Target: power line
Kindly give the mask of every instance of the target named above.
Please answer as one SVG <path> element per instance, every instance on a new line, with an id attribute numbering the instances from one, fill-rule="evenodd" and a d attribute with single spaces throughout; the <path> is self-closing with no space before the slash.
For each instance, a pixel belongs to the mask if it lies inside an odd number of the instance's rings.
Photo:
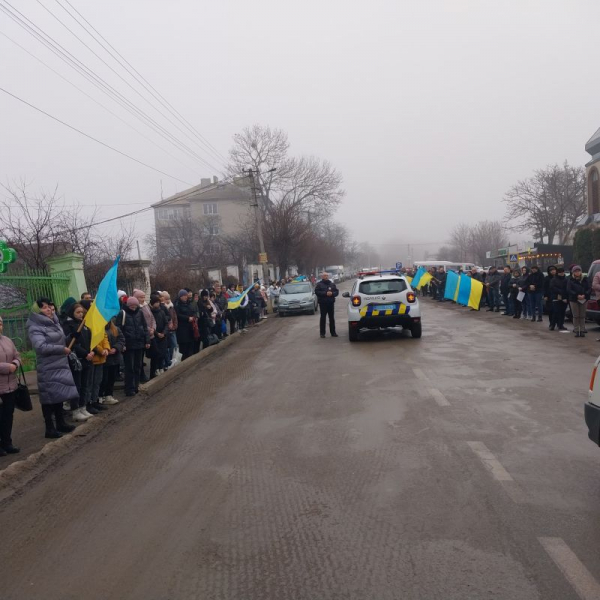
<path id="1" fill-rule="evenodd" d="M 68 0 L 64 0 L 72 9 L 108 46 L 119 58 L 118 58 L 109 50 L 69 11 L 61 4 L 59 0 L 55 0 L 58 5 L 64 10 L 103 48 L 127 71 L 166 108 L 183 124 L 187 125 L 196 135 L 201 142 L 208 148 L 213 151 L 213 155 L 219 160 L 223 160 L 226 165 L 228 160 L 199 132 L 177 111 L 173 105 L 166 100 L 155 87 L 150 84 L 132 64 L 120 53 L 116 49 Z"/>
<path id="2" fill-rule="evenodd" d="M 141 132 L 110 109 L 90 95 L 42 60 L 6 34 L 0 31 L 0 34 L 10 41 L 43 65 L 88 98 L 111 114 L 145 139 L 174 159 L 180 164 L 188 169 L 195 172 L 195 169 L 184 163 L 174 155 L 158 144 L 148 136 Z"/>
<path id="3" fill-rule="evenodd" d="M 145 97 L 120 74 L 107 62 L 67 25 L 39 0 L 35 1 L 83 45 L 120 79 L 134 92 L 143 100 L 146 102 L 173 126 L 190 139 L 194 140 L 180 127 L 165 115 L 164 113 Z"/>
<path id="4" fill-rule="evenodd" d="M 31 108 L 78 133 L 119 154 L 139 164 L 187 185 L 193 185 L 179 178 L 169 174 L 129 155 L 109 145 L 65 122 L 52 115 L 21 98 L 13 94 L 0 86 L 0 91 L 8 95 Z"/>
<path id="5" fill-rule="evenodd" d="M 0 9 L 22 28 L 50 50 L 64 62 L 84 77 L 113 100 L 176 147 L 192 157 L 202 162 L 211 169 L 216 168 L 205 160 L 156 121 L 103 79 L 29 19 L 15 8 L 6 0 L 0 0 Z M 6 5 L 10 6 L 7 10 Z"/>

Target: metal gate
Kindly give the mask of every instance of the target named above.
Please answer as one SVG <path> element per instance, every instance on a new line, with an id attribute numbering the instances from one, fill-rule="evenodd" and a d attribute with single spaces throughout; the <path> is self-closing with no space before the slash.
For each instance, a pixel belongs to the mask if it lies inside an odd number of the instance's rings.
<path id="1" fill-rule="evenodd" d="M 25 326 L 32 305 L 39 297 L 48 297 L 54 302 L 58 310 L 63 302 L 69 297 L 69 289 L 70 279 L 68 275 L 58 273 L 54 274 L 20 267 L 16 272 L 11 269 L 9 274 L 0 274 L 0 314 L 3 318 L 4 328 L 4 334 L 11 338 L 19 350 L 28 350 L 30 346 Z"/>

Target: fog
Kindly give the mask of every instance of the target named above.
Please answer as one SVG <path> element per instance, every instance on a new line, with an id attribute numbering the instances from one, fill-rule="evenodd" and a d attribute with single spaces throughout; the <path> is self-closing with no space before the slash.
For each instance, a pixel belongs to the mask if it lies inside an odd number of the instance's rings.
<path id="1" fill-rule="evenodd" d="M 500 3 L 476 1 L 309 1 L 204 2 L 196 0 L 157 1 L 71 0 L 71 4 L 179 110 L 222 155 L 227 155 L 234 134 L 254 122 L 287 130 L 294 154 L 311 154 L 330 160 L 343 175 L 346 197 L 336 216 L 358 241 L 369 241 L 387 254 L 405 255 L 406 243 L 414 244 L 413 258 L 425 249 L 434 250 L 445 241 L 449 230 L 459 222 L 504 218 L 503 195 L 510 185 L 540 167 L 565 160 L 577 165 L 586 163 L 584 144 L 600 124 L 600 82 L 595 47 L 600 19 L 599 1 L 511 1 Z M 34 189 L 59 187 L 68 204 L 99 205 L 104 218 L 127 213 L 187 187 L 185 183 L 148 169 L 72 131 L 0 92 L 0 182 L 26 178 Z M 181 160 L 185 166 L 149 142 L 1 35 L 0 87 L 131 156 L 195 186 L 201 178 L 220 174 L 224 161 L 204 153 L 207 164 L 195 163 L 135 120 L 0 12 L 0 30 Z M 41 6 L 40 2 L 101 54 L 55 0 L 8 0 L 36 24 L 147 111 L 149 107 Z M 133 217 L 140 235 L 152 228 L 152 211 Z"/>

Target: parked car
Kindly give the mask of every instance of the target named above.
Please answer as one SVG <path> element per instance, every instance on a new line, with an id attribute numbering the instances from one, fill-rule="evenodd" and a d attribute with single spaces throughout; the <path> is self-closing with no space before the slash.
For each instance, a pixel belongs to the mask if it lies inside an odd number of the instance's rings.
<path id="1" fill-rule="evenodd" d="M 280 318 L 293 313 L 307 313 L 314 315 L 317 309 L 318 301 L 312 284 L 308 282 L 293 282 L 287 284 L 282 287 L 279 297 L 278 308 L 278 313 Z"/>
<path id="2" fill-rule="evenodd" d="M 591 375 L 588 394 L 588 401 L 584 407 L 584 411 L 585 421 L 588 428 L 588 436 L 595 444 L 600 445 L 600 382 L 598 379 L 598 371 L 600 364 L 600 355 L 596 360 Z"/>
<path id="3" fill-rule="evenodd" d="M 600 325 L 600 297 L 597 297 L 595 292 L 592 289 L 592 295 L 587 305 L 586 314 L 586 319 L 593 321 Z M 587 276 L 591 288 L 595 274 L 600 270 L 600 260 L 596 260 L 591 263 Z"/>

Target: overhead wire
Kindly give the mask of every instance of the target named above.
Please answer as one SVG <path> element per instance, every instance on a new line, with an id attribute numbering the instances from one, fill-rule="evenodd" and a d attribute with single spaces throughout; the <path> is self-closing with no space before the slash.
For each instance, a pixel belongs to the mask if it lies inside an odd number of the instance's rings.
<path id="1" fill-rule="evenodd" d="M 90 135 L 58 118 L 30 103 L 16 95 L 1 87 L 0 86 L 0 91 L 44 115 L 78 133 L 119 154 L 141 165 L 187 185 L 192 185 L 192 184 L 148 164 L 140 160 L 135 158 L 128 154 L 119 150 L 112 146 Z"/>
<path id="2" fill-rule="evenodd" d="M 41 0 L 36 0 L 37 3 L 83 45 L 135 93 L 143 100 L 146 102 L 173 126 L 179 131 L 195 143 L 196 143 L 194 139 L 176 123 L 175 123 L 141 93 L 93 49 L 65 23 L 58 17 L 47 7 L 43 3 Z"/>
<path id="3" fill-rule="evenodd" d="M 203 163 L 211 169 L 215 169 L 214 165 L 209 163 L 188 146 L 167 130 L 107 82 L 60 44 L 14 7 L 6 0 L 0 0 L 0 9 L 22 28 L 50 50 L 64 62 L 79 73 L 118 104 L 137 118 L 180 150 Z"/>
<path id="4" fill-rule="evenodd" d="M 71 8 L 97 35 L 110 49 L 110 50 L 87 29 L 59 0 L 55 0 L 58 5 L 64 10 L 108 53 L 126 70 L 166 108 L 183 124 L 187 125 L 191 131 L 195 133 L 201 143 L 211 150 L 216 158 L 227 163 L 228 161 L 186 118 L 148 81 L 107 39 L 73 6 L 69 0 L 64 0 Z"/>
<path id="5" fill-rule="evenodd" d="M 151 138 L 144 134 L 113 111 L 78 86 L 52 67 L 2 31 L 0 31 L 0 34 L 14 44 L 66 82 L 123 123 L 169 156 L 188 169 L 195 172 L 194 168 L 188 165 L 183 162 L 173 154 L 158 144 Z"/>

